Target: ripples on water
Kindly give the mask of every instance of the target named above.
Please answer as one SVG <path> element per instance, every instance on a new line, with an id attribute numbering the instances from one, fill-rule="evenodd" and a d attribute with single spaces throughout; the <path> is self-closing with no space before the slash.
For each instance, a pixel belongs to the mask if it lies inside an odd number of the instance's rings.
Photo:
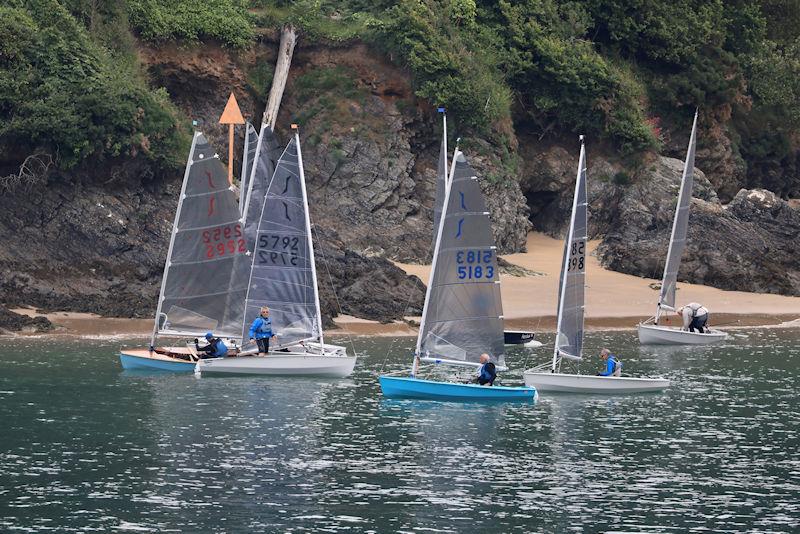
<path id="1" fill-rule="evenodd" d="M 798 330 L 755 330 L 741 333 L 725 345 L 693 349 L 639 348 L 634 333 L 591 333 L 587 342 L 593 352 L 605 344 L 622 352 L 626 373 L 667 375 L 674 384 L 665 394 L 618 396 L 544 396 L 537 405 L 458 404 L 382 399 L 377 382 L 380 371 L 407 368 L 413 339 L 355 339 L 360 358 L 354 377 L 346 380 L 273 379 L 261 377 L 204 378 L 122 372 L 116 356 L 117 342 L 46 340 L 8 340 L 0 359 L 4 369 L 0 380 L 0 530 L 11 531 L 313 532 L 418 532 L 645 531 L 650 532 L 725 531 L 787 532 L 800 523 L 800 470 L 798 396 Z M 525 365 L 549 359 L 547 350 L 512 349 L 507 384 Z M 581 370 L 593 373 L 601 365 L 593 357 Z"/>

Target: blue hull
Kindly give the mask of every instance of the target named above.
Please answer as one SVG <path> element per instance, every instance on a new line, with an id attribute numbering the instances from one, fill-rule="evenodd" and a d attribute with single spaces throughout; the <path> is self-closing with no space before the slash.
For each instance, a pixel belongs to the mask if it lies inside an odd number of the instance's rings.
<path id="1" fill-rule="evenodd" d="M 144 356 L 137 356 L 120 353 L 120 359 L 123 369 L 130 370 L 136 369 L 168 371 L 173 372 L 193 372 L 195 368 L 195 363 L 176 359 L 174 360 L 168 360 L 160 358 L 155 358 Z"/>
<path id="2" fill-rule="evenodd" d="M 474 384 L 466 384 L 434 381 L 403 377 L 381 376 L 379 380 L 383 395 L 387 397 L 437 400 L 474 401 L 535 401 L 538 396 L 535 387 L 522 386 L 518 387 L 496 386 L 491 387 Z"/>

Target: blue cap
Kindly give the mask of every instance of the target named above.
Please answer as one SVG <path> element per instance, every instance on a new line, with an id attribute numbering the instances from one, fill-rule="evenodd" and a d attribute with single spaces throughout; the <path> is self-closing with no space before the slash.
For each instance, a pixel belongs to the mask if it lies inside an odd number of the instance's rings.
<path id="1" fill-rule="evenodd" d="M 441 107 L 441 106 L 437 108 L 437 111 L 440 113 L 445 113 L 445 107 Z"/>
<path id="2" fill-rule="evenodd" d="M 205 334 L 205 338 L 208 339 L 209 339 L 213 338 L 213 334 L 212 332 L 208 332 Z"/>

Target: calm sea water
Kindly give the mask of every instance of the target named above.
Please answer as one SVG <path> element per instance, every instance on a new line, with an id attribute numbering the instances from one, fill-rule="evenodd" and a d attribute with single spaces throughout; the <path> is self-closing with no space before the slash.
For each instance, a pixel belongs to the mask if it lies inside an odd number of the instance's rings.
<path id="1" fill-rule="evenodd" d="M 121 343 L 63 339 L 5 340 L 0 356 L 0 531 L 323 532 L 722 532 L 789 532 L 800 525 L 800 418 L 797 399 L 800 376 L 800 332 L 793 330 L 743 330 L 728 344 L 696 349 L 640 348 L 633 332 L 591 333 L 586 344 L 592 352 L 604 345 L 621 352 L 627 373 L 667 375 L 674 383 L 666 393 L 610 397 L 561 395 L 543 396 L 536 405 L 467 404 L 383 400 L 376 380 L 380 371 L 407 368 L 413 339 L 353 339 L 360 358 L 352 379 L 334 380 L 245 377 L 218 378 L 122 372 L 115 352 Z M 525 364 L 548 360 L 547 350 L 513 349 L 509 357 L 512 369 L 504 383 L 512 384 Z M 598 359 L 583 364 L 588 373 L 600 368 Z"/>

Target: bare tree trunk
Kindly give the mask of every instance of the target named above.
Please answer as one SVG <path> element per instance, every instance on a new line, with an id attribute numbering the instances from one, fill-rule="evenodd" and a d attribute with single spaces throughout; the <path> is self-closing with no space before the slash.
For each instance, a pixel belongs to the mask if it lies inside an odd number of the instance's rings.
<path id="1" fill-rule="evenodd" d="M 263 117 L 262 122 L 268 126 L 271 130 L 274 130 L 291 63 L 293 52 L 296 42 L 296 33 L 294 27 L 290 24 L 286 24 L 282 30 L 277 61 L 270 93 L 266 108 Z"/>

